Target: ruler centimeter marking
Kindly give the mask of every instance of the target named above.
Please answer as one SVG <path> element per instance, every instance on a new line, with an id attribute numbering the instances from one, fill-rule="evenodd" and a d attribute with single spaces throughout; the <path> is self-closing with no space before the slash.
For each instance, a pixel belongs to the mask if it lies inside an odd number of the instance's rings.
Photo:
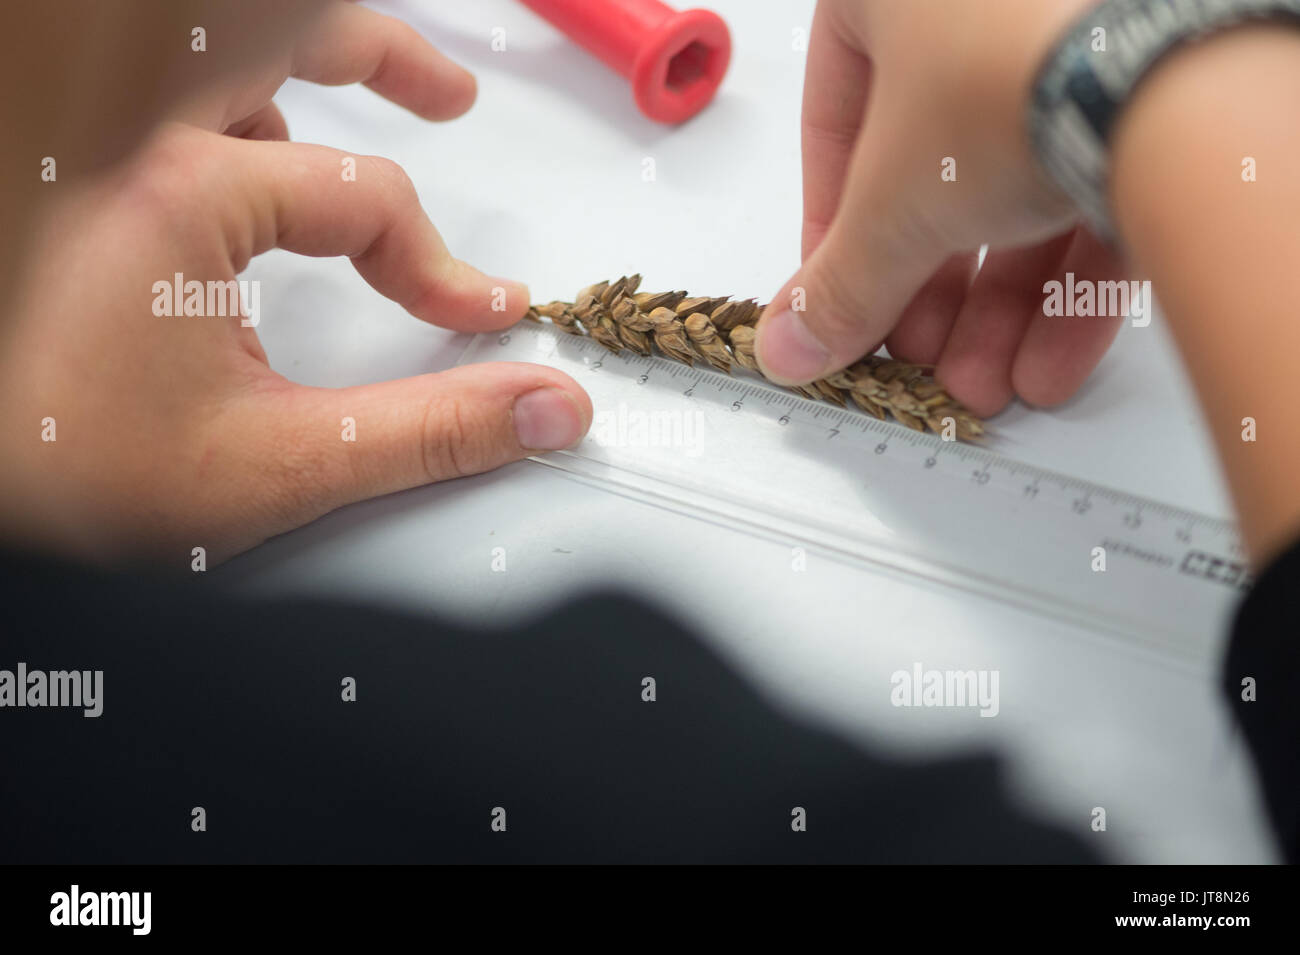
<path id="1" fill-rule="evenodd" d="M 1232 522 L 1016 460 L 984 447 L 952 442 L 865 414 L 795 395 L 765 383 L 655 356 L 611 352 L 589 339 L 525 321 L 506 332 L 478 335 L 460 361 L 519 360 L 550 364 L 577 376 L 601 409 L 616 405 L 646 414 L 700 412 L 710 425 L 710 444 L 691 453 L 624 442 L 585 443 L 575 452 L 542 460 L 585 478 L 681 506 L 685 511 L 739 518 L 776 537 L 797 538 L 836 552 L 1013 602 L 1087 626 L 1134 635 L 1195 653 L 1212 652 L 1215 639 L 1250 579 L 1235 526 Z M 1089 562 L 1098 546 L 1108 549 L 1105 571 L 1098 574 Z M 944 484 L 942 493 L 917 493 L 919 481 Z M 783 439 L 801 433 L 817 437 L 794 449 Z M 842 468 L 856 476 L 847 485 Z"/>
<path id="2" fill-rule="evenodd" d="M 1113 503 L 1128 503 L 1140 508 L 1145 506 L 1167 517 L 1183 516 L 1193 524 L 1214 525 L 1235 534 L 1235 526 L 1232 522 L 1168 504 L 1158 500 L 1095 484 L 1087 480 L 1011 459 L 988 449 L 957 442 L 945 442 L 937 435 L 915 431 L 898 424 L 878 419 L 858 410 L 839 409 L 829 404 L 778 391 L 766 385 L 750 384 L 711 370 L 689 366 L 658 356 L 643 356 L 628 352 L 615 355 L 590 338 L 549 331 L 530 322 L 516 326 L 506 334 L 512 336 L 519 332 L 555 335 L 557 351 L 561 344 L 573 347 L 582 355 L 600 362 L 613 358 L 640 368 L 667 373 L 671 379 L 690 375 L 694 386 L 706 381 L 722 391 L 742 389 L 742 396 L 760 396 L 767 404 L 778 404 L 811 411 L 814 421 L 828 414 L 839 424 L 855 418 L 864 430 L 882 433 L 889 438 L 930 446 L 936 454 L 951 450 L 964 460 L 973 457 L 987 469 L 991 465 L 998 465 L 1012 474 L 1025 473 L 1033 476 L 1036 483 L 1047 477 L 1066 490 L 1076 488 L 1087 495 L 1098 494 Z"/>

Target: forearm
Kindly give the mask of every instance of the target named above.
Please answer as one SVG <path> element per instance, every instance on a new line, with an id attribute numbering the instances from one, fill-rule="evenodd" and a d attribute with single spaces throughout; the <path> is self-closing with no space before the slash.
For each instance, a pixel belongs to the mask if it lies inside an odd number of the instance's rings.
<path id="1" fill-rule="evenodd" d="M 1197 389 L 1227 475 L 1250 552 L 1257 565 L 1266 562 L 1300 534 L 1300 413 L 1294 405 L 1292 381 L 1300 353 L 1300 308 L 1293 282 L 1300 274 L 1300 86 L 1300 30 L 1281 26 L 1241 28 L 1175 53 L 1142 84 L 1120 122 L 1113 140 L 1112 198 L 1122 238 L 1142 274 L 1150 276 Z M 1246 417 L 1256 422 L 1257 442 L 1243 439 Z M 1247 181 L 1248 160 L 1253 160 L 1257 180 Z"/>

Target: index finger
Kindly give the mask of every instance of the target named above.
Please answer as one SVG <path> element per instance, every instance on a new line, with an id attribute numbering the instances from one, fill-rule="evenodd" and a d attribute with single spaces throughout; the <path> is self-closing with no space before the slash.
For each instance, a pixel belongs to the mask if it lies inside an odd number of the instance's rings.
<path id="1" fill-rule="evenodd" d="M 477 92 L 474 76 L 441 53 L 408 24 L 364 7 L 335 1 L 296 44 L 289 74 L 297 78 L 324 85 L 345 85 L 360 82 L 378 94 L 429 120 L 447 120 L 461 115 L 472 106 Z"/>
<path id="2" fill-rule="evenodd" d="M 399 165 L 377 157 L 353 156 L 322 146 L 283 142 L 260 142 L 215 137 L 205 147 L 222 169 L 228 190 L 212 189 L 213 196 L 231 199 L 217 206 L 233 270 L 240 273 L 252 257 L 275 247 L 308 256 L 347 256 L 368 284 L 421 319 L 445 328 L 473 332 L 503 328 L 520 319 L 528 308 L 529 292 L 523 284 L 491 277 L 452 256 L 420 204 L 414 185 Z"/>
<path id="3" fill-rule="evenodd" d="M 851 157 L 866 114 L 872 70 L 870 61 L 859 49 L 853 34 L 838 12 L 837 4 L 823 0 L 817 6 L 812 27 L 806 68 L 802 110 L 803 214 L 802 256 L 805 261 L 824 238 L 839 206 Z"/>

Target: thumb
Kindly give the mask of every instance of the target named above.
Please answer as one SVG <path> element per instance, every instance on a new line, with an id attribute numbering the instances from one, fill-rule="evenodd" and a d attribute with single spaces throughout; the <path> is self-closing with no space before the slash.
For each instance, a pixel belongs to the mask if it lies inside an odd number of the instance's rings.
<path id="1" fill-rule="evenodd" d="M 949 256 L 940 243 L 911 238 L 926 231 L 905 225 L 894 186 L 887 193 L 874 185 L 893 179 L 859 167 L 823 241 L 767 308 L 757 327 L 756 356 L 764 375 L 781 384 L 803 384 L 842 369 L 876 348 L 888 335 L 918 291 Z"/>
<path id="2" fill-rule="evenodd" d="M 255 420 L 260 434 L 262 494 L 270 496 L 272 513 L 283 522 L 272 533 L 291 529 L 345 504 L 438 481 L 484 472 L 541 451 L 563 449 L 577 443 L 590 427 L 593 410 L 588 396 L 567 374 L 544 366 L 522 363 L 488 363 L 394 381 L 336 390 L 305 387 L 282 381 L 253 397 L 245 419 Z"/>

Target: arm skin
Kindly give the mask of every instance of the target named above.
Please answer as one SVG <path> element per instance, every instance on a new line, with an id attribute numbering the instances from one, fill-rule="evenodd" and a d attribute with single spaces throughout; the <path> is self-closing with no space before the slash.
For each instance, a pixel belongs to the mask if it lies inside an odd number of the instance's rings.
<path id="1" fill-rule="evenodd" d="M 1300 30 L 1280 25 L 1239 28 L 1174 53 L 1147 77 L 1120 121 L 1113 140 L 1112 199 L 1120 232 L 1140 272 L 1151 277 L 1201 400 L 1232 491 L 1248 550 L 1260 568 L 1296 540 L 1300 527 L 1300 405 L 1292 398 L 1300 352 L 1300 87 Z M 1257 161 L 1257 182 L 1243 182 L 1243 158 Z M 1257 441 L 1243 441 L 1243 417 L 1257 421 Z"/>

